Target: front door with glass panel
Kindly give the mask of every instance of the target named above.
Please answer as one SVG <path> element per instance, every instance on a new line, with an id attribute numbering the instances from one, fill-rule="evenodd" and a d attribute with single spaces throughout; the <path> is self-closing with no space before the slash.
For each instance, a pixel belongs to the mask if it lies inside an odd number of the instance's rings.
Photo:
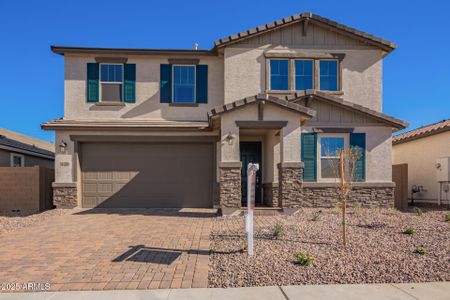
<path id="1" fill-rule="evenodd" d="M 262 164 L 261 156 L 262 158 L 261 142 L 240 142 L 240 158 L 242 163 L 241 174 L 241 184 L 242 206 L 247 205 L 247 168 L 249 163 L 255 163 L 259 164 L 259 169 L 256 175 L 255 198 L 255 204 L 260 205 L 262 204 L 262 190 L 261 192 L 262 184 L 262 167 L 261 162 Z"/>

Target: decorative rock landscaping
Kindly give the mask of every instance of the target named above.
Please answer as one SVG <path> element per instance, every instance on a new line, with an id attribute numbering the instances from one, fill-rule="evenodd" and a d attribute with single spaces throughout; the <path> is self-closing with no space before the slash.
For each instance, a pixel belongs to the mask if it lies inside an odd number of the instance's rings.
<path id="1" fill-rule="evenodd" d="M 446 211 L 429 211 L 420 216 L 413 212 L 401 212 L 391 209 L 371 209 L 357 208 L 349 209 L 347 224 L 347 247 L 343 249 L 341 234 L 341 217 L 339 209 L 320 209 L 305 208 L 296 216 L 255 216 L 255 255 L 249 258 L 245 250 L 246 236 L 243 217 L 215 218 L 211 238 L 211 248 L 209 282 L 209 287 L 227 287 L 314 284 L 349 283 L 385 283 L 443 281 L 450 281 L 450 223 L 445 221 Z M 294 263 L 294 253 L 307 253 L 314 261 L 310 267 Z M 282 231 L 278 238 L 274 237 L 275 224 L 282 222 Z M 404 229 L 409 227 L 414 228 L 415 232 L 411 235 L 403 234 Z M 426 253 L 422 255 L 415 253 L 417 248 L 426 249 Z"/>

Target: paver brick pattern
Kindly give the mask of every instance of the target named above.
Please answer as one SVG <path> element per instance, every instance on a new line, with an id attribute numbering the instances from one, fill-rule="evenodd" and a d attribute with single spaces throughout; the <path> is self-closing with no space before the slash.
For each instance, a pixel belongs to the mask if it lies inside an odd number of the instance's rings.
<path id="1" fill-rule="evenodd" d="M 79 210 L 47 220 L 32 226 L 1 234 L 0 283 L 50 283 L 50 290 L 95 290 L 207 287 L 208 279 L 210 242 L 209 238 L 214 214 L 213 210 L 193 210 L 107 209 L 93 209 L 83 211 Z"/>

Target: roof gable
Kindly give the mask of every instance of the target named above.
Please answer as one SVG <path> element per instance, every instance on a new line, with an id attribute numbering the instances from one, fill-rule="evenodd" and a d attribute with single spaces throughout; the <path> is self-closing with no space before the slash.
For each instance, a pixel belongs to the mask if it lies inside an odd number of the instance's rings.
<path id="1" fill-rule="evenodd" d="M 348 43 L 360 45 L 369 45 L 381 48 L 385 51 L 389 52 L 395 49 L 396 45 L 391 42 L 372 35 L 344 25 L 311 13 L 304 13 L 295 15 L 270 23 L 229 36 L 215 41 L 215 48 L 219 48 L 246 41 L 258 37 L 258 43 L 267 43 L 266 39 L 275 41 L 284 35 L 294 43 L 303 44 L 312 42 L 320 44 L 328 41 L 337 40 L 337 44 Z M 285 29 L 283 33 L 279 33 L 280 29 Z M 337 33 L 340 38 L 336 38 Z M 327 29 L 325 32 L 323 29 Z M 265 35 L 265 37 L 260 36 Z"/>

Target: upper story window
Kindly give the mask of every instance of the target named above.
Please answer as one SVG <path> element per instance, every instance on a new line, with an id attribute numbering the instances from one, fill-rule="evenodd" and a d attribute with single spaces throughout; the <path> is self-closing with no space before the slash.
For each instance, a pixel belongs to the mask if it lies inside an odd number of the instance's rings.
<path id="1" fill-rule="evenodd" d="M 100 97 L 101 101 L 112 102 L 122 102 L 123 98 L 123 64 L 100 64 Z"/>
<path id="2" fill-rule="evenodd" d="M 195 81 L 196 83 L 195 76 L 196 72 L 195 70 L 195 66 L 189 65 L 173 65 L 173 103 L 195 103 Z"/>
<path id="3" fill-rule="evenodd" d="M 10 155 L 10 166 L 13 167 L 24 167 L 24 155 L 12 153 Z"/>
<path id="4" fill-rule="evenodd" d="M 270 89 L 273 90 L 289 90 L 289 60 L 281 60 L 273 59 L 271 60 L 270 61 Z"/>
<path id="5" fill-rule="evenodd" d="M 320 73 L 320 90 L 327 91 L 337 91 L 338 89 L 338 61 L 336 60 L 320 60 L 320 67 L 319 65 Z"/>
<path id="6" fill-rule="evenodd" d="M 313 60 L 295 60 L 295 90 L 302 90 L 313 89 Z"/>

